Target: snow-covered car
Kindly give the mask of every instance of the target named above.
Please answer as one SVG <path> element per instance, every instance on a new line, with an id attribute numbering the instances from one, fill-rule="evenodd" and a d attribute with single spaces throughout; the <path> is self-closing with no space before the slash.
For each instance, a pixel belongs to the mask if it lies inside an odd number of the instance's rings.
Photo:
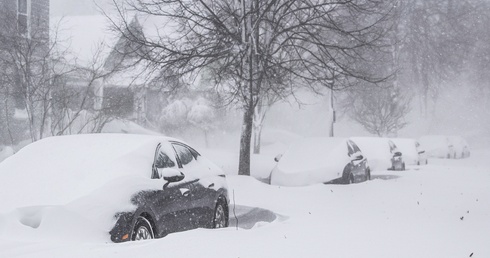
<path id="1" fill-rule="evenodd" d="M 425 152 L 421 147 L 419 143 L 413 139 L 407 138 L 392 138 L 391 141 L 395 143 L 398 149 L 403 155 L 403 161 L 408 165 L 420 165 L 428 163 L 427 158 Z"/>
<path id="2" fill-rule="evenodd" d="M 6 223 L 11 227 L 20 226 L 36 228 L 49 227 L 48 221 L 56 221 L 56 228 L 68 228 L 72 234 L 83 235 L 88 229 L 93 227 L 86 237 L 95 237 L 95 231 L 115 242 L 156 238 L 162 237 L 170 233 L 201 227 L 212 228 L 226 227 L 228 223 L 228 208 L 229 202 L 227 186 L 223 171 L 187 144 L 176 139 L 160 136 L 109 134 L 61 136 L 47 138 L 29 145 L 0 164 L 0 226 L 3 219 L 10 218 L 16 222 Z M 17 232 L 25 232 L 20 229 L 13 228 Z"/>
<path id="3" fill-rule="evenodd" d="M 428 157 L 439 158 L 456 158 L 456 153 L 453 145 L 447 136 L 443 135 L 427 135 L 421 137 L 418 141 L 425 150 Z"/>
<path id="4" fill-rule="evenodd" d="M 459 136 L 448 136 L 449 140 L 453 146 L 454 150 L 454 158 L 466 158 L 470 156 L 470 150 L 469 146 L 467 142 L 463 137 Z"/>
<path id="5" fill-rule="evenodd" d="M 352 140 L 341 138 L 306 138 L 293 143 L 284 154 L 276 157 L 277 164 L 273 169 L 270 176 L 270 183 L 274 185 L 293 186 L 301 186 L 319 183 L 336 183 L 347 184 L 360 182 L 370 180 L 370 169 L 366 159 L 357 145 Z"/>
<path id="6" fill-rule="evenodd" d="M 369 162 L 370 166 L 373 171 L 388 170 L 405 170 L 405 161 L 404 163 L 402 152 L 400 152 L 395 144 L 390 140 L 386 138 L 372 137 L 352 137 L 351 139 L 356 143 L 365 155 Z"/>

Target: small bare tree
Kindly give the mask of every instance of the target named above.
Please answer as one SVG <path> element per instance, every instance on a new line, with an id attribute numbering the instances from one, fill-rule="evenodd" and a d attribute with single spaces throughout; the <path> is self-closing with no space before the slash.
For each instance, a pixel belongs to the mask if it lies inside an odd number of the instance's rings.
<path id="1" fill-rule="evenodd" d="M 403 128 L 408 124 L 405 118 L 410 111 L 410 98 L 402 95 L 391 87 L 385 88 L 378 86 L 365 86 L 360 89 L 349 92 L 347 97 L 343 103 L 343 108 L 352 119 L 364 127 L 365 130 L 372 134 L 379 136 L 396 136 L 399 130 Z"/>

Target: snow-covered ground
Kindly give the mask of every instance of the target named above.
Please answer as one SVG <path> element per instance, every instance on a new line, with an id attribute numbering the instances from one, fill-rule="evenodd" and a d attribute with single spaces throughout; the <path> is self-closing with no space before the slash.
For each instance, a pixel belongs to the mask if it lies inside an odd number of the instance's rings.
<path id="1" fill-rule="evenodd" d="M 54 230 L 37 233 L 35 228 L 28 227 L 12 237 L 0 233 L 0 257 L 193 257 L 419 257 L 490 257 L 490 171 L 487 160 L 490 150 L 474 150 L 470 159 L 454 160 L 429 160 L 429 166 L 409 167 L 407 171 L 387 171 L 373 172 L 373 180 L 355 185 L 325 185 L 321 184 L 305 187 L 281 187 L 267 185 L 253 178 L 230 175 L 228 181 L 232 200 L 235 204 L 231 211 L 232 217 L 229 228 L 216 230 L 201 229 L 172 234 L 164 238 L 149 241 L 118 244 L 94 239 L 79 237 L 91 234 L 53 226 Z M 282 148 L 272 145 L 269 151 L 266 147 L 265 154 L 254 156 L 252 167 L 261 178 L 273 165 L 273 154 Z M 223 167 L 233 169 L 237 156 L 233 153 L 217 150 L 205 150 L 210 158 Z M 11 226 L 0 217 L 0 232 Z M 74 235 L 71 240 L 67 235 Z"/>

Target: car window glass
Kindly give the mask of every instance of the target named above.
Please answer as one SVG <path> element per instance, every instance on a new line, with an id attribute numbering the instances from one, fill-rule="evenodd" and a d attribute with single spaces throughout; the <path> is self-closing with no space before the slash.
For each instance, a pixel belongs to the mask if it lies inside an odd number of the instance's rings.
<path id="1" fill-rule="evenodd" d="M 171 168 L 175 167 L 175 163 L 169 158 L 169 156 L 162 151 L 160 151 L 155 162 L 155 166 L 158 168 Z"/>
<path id="2" fill-rule="evenodd" d="M 353 142 L 351 142 L 351 144 L 353 148 L 354 153 L 361 152 L 360 148 Z"/>
<path id="3" fill-rule="evenodd" d="M 397 149 L 395 144 L 391 141 L 388 141 L 390 149 L 391 154 L 392 153 L 396 152 L 396 148 Z"/>
<path id="4" fill-rule="evenodd" d="M 354 150 L 351 145 L 351 142 L 349 142 L 347 143 L 348 151 L 348 156 L 351 156 L 354 152 Z"/>
<path id="5" fill-rule="evenodd" d="M 181 145 L 175 144 L 173 145 L 178 156 L 183 166 L 187 165 L 192 162 L 195 158 L 195 157 L 191 151 L 187 148 Z"/>

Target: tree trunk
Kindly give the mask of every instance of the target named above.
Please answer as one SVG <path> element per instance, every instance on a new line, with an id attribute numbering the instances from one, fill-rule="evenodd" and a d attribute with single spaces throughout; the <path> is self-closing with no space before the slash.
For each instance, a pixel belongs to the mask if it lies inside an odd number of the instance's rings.
<path id="1" fill-rule="evenodd" d="M 242 129 L 240 141 L 240 151 L 239 162 L 238 175 L 245 175 L 250 176 L 250 160 L 251 140 L 253 123 L 253 119 L 254 109 L 252 103 L 248 103 L 245 111 L 243 117 Z"/>

